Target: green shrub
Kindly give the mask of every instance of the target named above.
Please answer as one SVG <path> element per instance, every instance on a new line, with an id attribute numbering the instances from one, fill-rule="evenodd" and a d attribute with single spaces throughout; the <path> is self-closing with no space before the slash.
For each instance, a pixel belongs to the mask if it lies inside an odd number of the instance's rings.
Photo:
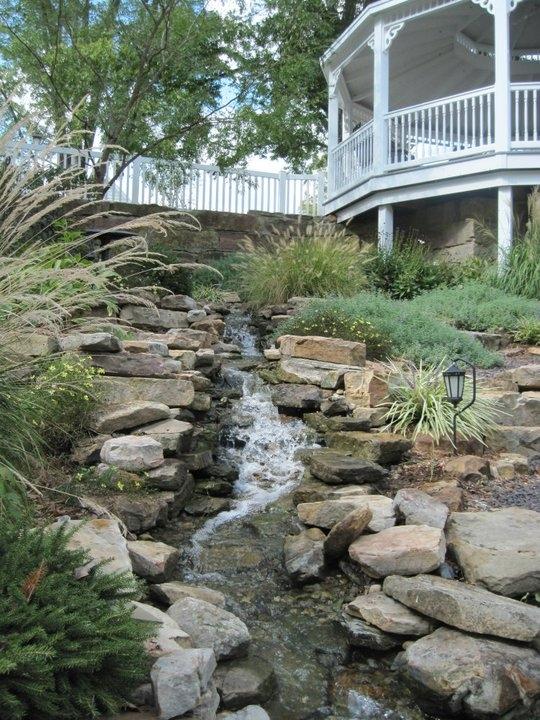
<path id="1" fill-rule="evenodd" d="M 391 363 L 390 368 L 391 374 L 389 408 L 383 418 L 387 425 L 385 429 L 404 434 L 411 434 L 413 439 L 422 434 L 430 436 L 437 444 L 443 439 L 453 440 L 453 424 L 454 410 L 452 405 L 447 399 L 442 374 L 445 366 L 441 364 L 429 367 L 421 364 L 417 367 L 413 364 L 402 367 Z M 486 435 L 496 424 L 496 419 L 500 413 L 496 408 L 496 400 L 479 396 L 471 407 L 463 411 L 457 420 L 457 430 L 463 440 L 476 439 L 483 443 Z M 464 406 L 472 398 L 470 387 L 466 385 L 463 401 Z"/>
<path id="2" fill-rule="evenodd" d="M 277 334 L 288 333 L 297 328 L 304 317 L 310 318 L 313 312 L 333 312 L 346 325 L 356 320 L 370 323 L 385 341 L 390 343 L 393 355 L 403 357 L 418 363 L 436 364 L 449 358 L 460 356 L 481 367 L 492 367 L 503 363 L 499 355 L 486 349 L 479 342 L 467 335 L 441 322 L 415 307 L 412 302 L 395 301 L 381 294 L 366 292 L 361 292 L 353 297 L 322 300 L 315 301 L 295 317 L 279 326 Z M 320 325 L 320 334 L 327 335 L 329 331 Z"/>
<path id="3" fill-rule="evenodd" d="M 391 353 L 392 347 L 389 337 L 378 330 L 370 321 L 357 317 L 353 317 L 342 311 L 338 301 L 331 304 L 311 305 L 299 315 L 294 316 L 279 327 L 279 334 L 306 335 L 314 335 L 337 338 L 366 343 L 366 352 L 369 359 L 385 358 Z"/>
<path id="4" fill-rule="evenodd" d="M 371 285 L 374 289 L 382 291 L 394 299 L 408 299 L 442 284 L 448 283 L 452 277 L 452 271 L 447 263 L 436 263 L 433 259 L 428 246 L 420 239 L 411 234 L 407 235 L 398 232 L 391 249 L 383 249 L 379 250 L 367 267 L 368 277 Z"/>
<path id="5" fill-rule="evenodd" d="M 244 253 L 238 252 L 230 253 L 220 258 L 211 259 L 206 262 L 208 266 L 217 270 L 219 274 L 215 273 L 208 269 L 202 269 L 193 271 L 193 282 L 194 286 L 202 286 L 215 287 L 224 290 L 238 291 L 239 274 L 238 265 L 244 258 Z"/>
<path id="6" fill-rule="evenodd" d="M 131 619 L 130 601 L 139 597 L 134 581 L 125 575 L 107 574 L 95 568 L 84 578 L 77 580 L 74 571 L 88 560 L 83 552 L 66 548 L 67 536 L 63 531 L 49 532 L 3 521 L 0 525 L 0 634 L 2 645 L 0 656 L 0 706 L 3 720 L 83 720 L 118 711 L 136 685 L 144 680 L 149 667 L 142 644 L 151 631 L 147 624 Z"/>
<path id="7" fill-rule="evenodd" d="M 509 294 L 501 290 L 479 282 L 470 281 L 462 285 L 451 288 L 440 288 L 413 299 L 410 304 L 415 309 L 432 315 L 461 329 L 482 332 L 511 332 L 516 329 L 520 320 L 540 318 L 540 302 Z"/>
<path id="8" fill-rule="evenodd" d="M 175 250 L 165 243 L 155 242 L 152 245 L 152 252 L 158 254 L 161 264 L 145 266 L 141 269 L 129 268 L 125 280 L 128 287 L 137 287 L 142 286 L 164 288 L 175 294 L 183 294 L 191 296 L 193 284 L 193 270 L 187 267 L 179 266 L 180 258 L 180 252 Z"/>
<path id="9" fill-rule="evenodd" d="M 494 276 L 494 283 L 499 287 L 507 292 L 533 299 L 540 300 L 540 222 L 531 220 L 525 233 L 515 239 L 511 249 L 506 258 L 501 272 Z"/>
<path id="10" fill-rule="evenodd" d="M 540 345 L 540 320 L 532 319 L 522 319 L 518 324 L 513 334 L 513 337 L 516 342 L 523 343 L 530 345 Z"/>
<path id="11" fill-rule="evenodd" d="M 290 229 L 273 237 L 267 247 L 260 247 L 246 241 L 246 252 L 238 263 L 240 294 L 253 306 L 284 303 L 292 296 L 326 296 L 334 294 L 351 295 L 366 284 L 365 268 L 366 254 L 360 249 L 358 240 L 347 235 L 346 231 L 325 221 L 309 225 L 304 232 L 299 226 L 294 231 Z"/>

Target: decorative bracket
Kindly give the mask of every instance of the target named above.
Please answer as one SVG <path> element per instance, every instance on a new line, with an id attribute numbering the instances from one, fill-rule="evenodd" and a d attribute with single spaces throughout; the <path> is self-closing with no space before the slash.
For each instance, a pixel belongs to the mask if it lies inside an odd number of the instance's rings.
<path id="1" fill-rule="evenodd" d="M 337 87 L 341 76 L 341 69 L 336 72 L 331 72 L 329 76 L 328 87 L 330 97 L 334 97 L 337 91 Z"/>
<path id="2" fill-rule="evenodd" d="M 375 40 L 374 34 L 370 34 L 372 35 L 368 38 L 367 43 L 368 47 L 374 52 Z"/>
<path id="3" fill-rule="evenodd" d="M 508 4 L 509 12 L 512 12 L 522 0 L 509 0 Z"/>
<path id="4" fill-rule="evenodd" d="M 384 37 L 384 49 L 385 51 L 389 49 L 393 41 L 397 36 L 400 31 L 404 26 L 405 22 L 398 22 L 393 24 L 386 27 Z"/>
<path id="5" fill-rule="evenodd" d="M 494 15 L 495 10 L 495 6 L 496 0 L 472 0 L 472 2 L 479 5 L 483 8 L 487 10 L 490 14 Z M 512 12 L 522 0 L 506 0 L 506 9 L 508 13 Z"/>

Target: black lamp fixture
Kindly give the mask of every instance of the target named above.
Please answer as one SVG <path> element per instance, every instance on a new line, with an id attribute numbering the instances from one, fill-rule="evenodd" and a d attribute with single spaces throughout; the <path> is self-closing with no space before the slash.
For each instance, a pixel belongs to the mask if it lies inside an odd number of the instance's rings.
<path id="1" fill-rule="evenodd" d="M 457 454 L 457 417 L 461 414 L 475 402 L 476 398 L 476 369 L 473 364 L 463 359 L 455 358 L 447 370 L 443 372 L 443 375 L 447 397 L 454 407 L 453 428 L 453 437 L 454 453 Z M 458 410 L 458 405 L 462 402 L 464 393 L 466 373 L 465 369 L 461 368 L 457 363 L 462 363 L 470 367 L 472 371 L 472 397 L 470 402 L 462 408 Z"/>

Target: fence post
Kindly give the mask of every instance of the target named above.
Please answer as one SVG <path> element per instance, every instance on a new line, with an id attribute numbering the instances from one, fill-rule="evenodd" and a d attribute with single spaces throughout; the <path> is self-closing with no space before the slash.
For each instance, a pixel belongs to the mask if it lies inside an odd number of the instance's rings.
<path id="1" fill-rule="evenodd" d="M 317 214 L 322 217 L 324 213 L 323 207 L 325 198 L 325 182 L 326 178 L 325 173 L 320 172 L 317 176 Z"/>
<path id="2" fill-rule="evenodd" d="M 135 204 L 139 203 L 140 190 L 141 168 L 141 158 L 137 157 L 132 164 L 132 181 L 131 202 Z"/>
<path id="3" fill-rule="evenodd" d="M 279 174 L 279 181 L 278 202 L 278 206 L 277 211 L 286 215 L 287 182 L 287 174 L 282 171 Z"/>

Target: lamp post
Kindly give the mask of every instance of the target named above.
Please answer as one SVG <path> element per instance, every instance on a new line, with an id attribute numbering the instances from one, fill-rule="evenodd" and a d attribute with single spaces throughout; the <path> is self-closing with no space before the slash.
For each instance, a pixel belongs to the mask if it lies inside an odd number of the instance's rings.
<path id="1" fill-rule="evenodd" d="M 453 425 L 453 434 L 454 454 L 457 454 L 457 417 L 461 414 L 475 402 L 476 398 L 476 369 L 473 364 L 460 358 L 455 358 L 447 370 L 443 372 L 445 387 L 448 400 L 452 403 L 454 408 Z M 458 410 L 458 405 L 462 402 L 465 384 L 466 371 L 459 367 L 458 363 L 462 363 L 468 366 L 472 369 L 472 378 L 473 384 L 471 401 L 466 405 Z"/>

